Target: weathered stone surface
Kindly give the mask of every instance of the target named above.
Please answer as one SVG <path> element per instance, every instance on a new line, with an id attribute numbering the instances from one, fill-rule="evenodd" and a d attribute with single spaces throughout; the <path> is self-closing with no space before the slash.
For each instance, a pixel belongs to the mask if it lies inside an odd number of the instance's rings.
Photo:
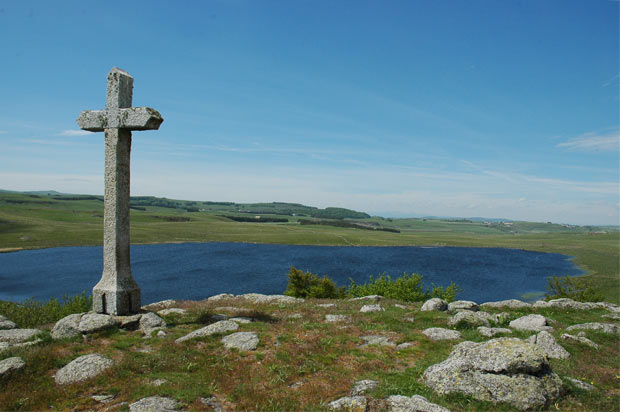
<path id="1" fill-rule="evenodd" d="M 171 398 L 165 397 L 155 396 L 141 399 L 140 400 L 129 405 L 130 412 L 178 412 L 178 406 L 177 401 Z"/>
<path id="2" fill-rule="evenodd" d="M 114 316 L 117 323 L 120 328 L 128 330 L 134 330 L 138 329 L 140 320 L 142 316 L 142 313 L 138 313 L 140 314 Z"/>
<path id="3" fill-rule="evenodd" d="M 367 408 L 367 399 L 363 396 L 355 396 L 351 397 L 344 397 L 331 402 L 328 404 L 328 408 L 335 411 L 340 410 L 348 412 L 365 412 Z"/>
<path id="4" fill-rule="evenodd" d="M 252 322 L 254 321 L 250 318 L 246 317 L 235 317 L 228 319 L 235 322 L 236 322 L 240 324 L 247 324 Z"/>
<path id="5" fill-rule="evenodd" d="M 25 367 L 25 363 L 22 358 L 18 357 L 11 357 L 0 361 L 0 377 L 2 377 Z"/>
<path id="6" fill-rule="evenodd" d="M 578 342 L 586 345 L 598 350 L 599 349 L 599 345 L 587 338 L 583 336 L 576 336 L 569 334 L 564 334 L 560 335 L 563 340 L 570 340 Z"/>
<path id="7" fill-rule="evenodd" d="M 38 329 L 10 329 L 6 330 L 0 330 L 0 342 L 6 342 L 10 344 L 13 344 L 25 342 L 31 339 L 42 331 Z"/>
<path id="8" fill-rule="evenodd" d="M 221 300 L 230 299 L 234 298 L 236 296 L 232 294 L 223 293 L 221 294 L 215 295 L 208 298 L 207 301 L 210 302 L 216 302 Z"/>
<path id="9" fill-rule="evenodd" d="M 92 395 L 91 398 L 97 402 L 104 403 L 109 403 L 113 401 L 114 397 L 114 395 L 108 394 L 103 394 L 99 395 Z"/>
<path id="10" fill-rule="evenodd" d="M 472 311 L 477 311 L 479 310 L 479 306 L 476 302 L 463 300 L 459 300 L 457 301 L 451 302 L 448 306 L 448 311 L 454 312 L 455 311 L 467 310 Z"/>
<path id="11" fill-rule="evenodd" d="M 586 310 L 590 310 L 599 307 L 596 303 L 586 302 L 577 302 L 572 299 L 568 298 L 561 298 L 548 301 L 538 301 L 534 303 L 533 308 L 556 308 L 567 309 Z"/>
<path id="12" fill-rule="evenodd" d="M 359 337 L 366 342 L 360 346 L 364 347 L 372 345 L 383 346 L 387 346 L 394 347 L 397 345 L 388 338 L 384 336 L 378 335 L 366 335 L 368 336 L 363 336 Z"/>
<path id="13" fill-rule="evenodd" d="M 547 325 L 547 320 L 544 316 L 536 314 L 532 314 L 530 315 L 524 316 L 514 320 L 509 323 L 510 327 L 518 330 L 531 331 L 540 331 L 544 330 L 548 331 L 554 329 Z"/>
<path id="14" fill-rule="evenodd" d="M 61 385 L 74 383 L 86 380 L 96 376 L 113 366 L 114 362 L 111 360 L 99 354 L 91 354 L 78 357 L 62 368 L 55 374 L 55 382 Z"/>
<path id="15" fill-rule="evenodd" d="M 54 339 L 60 339 L 69 338 L 80 335 L 79 327 L 80 319 L 84 313 L 80 313 L 78 314 L 72 314 L 65 317 L 59 320 L 55 325 L 51 331 L 51 337 Z"/>
<path id="16" fill-rule="evenodd" d="M 156 302 L 143 306 L 142 309 L 148 311 L 157 311 L 174 307 L 177 303 L 176 300 L 170 299 L 160 301 Z"/>
<path id="17" fill-rule="evenodd" d="M 463 311 L 459 312 L 454 316 L 448 320 L 448 326 L 454 326 L 462 324 L 474 327 L 481 326 L 490 326 L 490 322 L 494 322 L 496 318 L 490 314 L 486 312 L 475 312 L 468 310 Z"/>
<path id="18" fill-rule="evenodd" d="M 349 322 L 351 321 L 351 317 L 347 315 L 337 314 L 335 315 L 331 314 L 327 314 L 329 315 L 325 315 L 325 321 L 331 323 L 345 322 Z"/>
<path id="19" fill-rule="evenodd" d="M 377 295 L 367 295 L 367 296 L 352 298 L 348 300 L 352 301 L 369 300 L 374 302 L 378 302 L 383 299 L 383 296 Z"/>
<path id="20" fill-rule="evenodd" d="M 228 332 L 237 330 L 239 326 L 237 323 L 229 320 L 223 320 L 225 321 L 220 321 L 194 331 L 180 338 L 176 339 L 175 343 L 180 343 L 194 338 L 208 336 L 215 334 Z"/>
<path id="21" fill-rule="evenodd" d="M 423 311 L 446 311 L 448 308 L 448 304 L 445 300 L 438 298 L 434 298 L 427 300 L 422 306 L 420 310 Z"/>
<path id="22" fill-rule="evenodd" d="M 450 410 L 435 404 L 431 403 L 425 398 L 419 395 L 416 395 L 409 397 L 398 395 L 394 395 L 387 398 L 388 408 L 389 406 L 388 412 L 450 412 Z"/>
<path id="23" fill-rule="evenodd" d="M 0 330 L 11 329 L 13 329 L 17 327 L 17 325 L 13 322 L 2 315 L 0 315 Z"/>
<path id="24" fill-rule="evenodd" d="M 414 344 L 410 342 L 405 342 L 400 344 L 399 343 L 396 347 L 397 352 L 398 351 L 406 349 L 414 346 Z"/>
<path id="25" fill-rule="evenodd" d="M 364 305 L 361 307 L 360 312 L 364 313 L 371 312 L 385 311 L 385 310 L 381 305 L 377 304 L 372 304 L 374 305 Z"/>
<path id="26" fill-rule="evenodd" d="M 166 308 L 168 309 L 164 309 L 157 311 L 157 314 L 161 316 L 165 316 L 173 314 L 178 315 L 183 315 L 187 312 L 185 309 L 177 308 Z"/>
<path id="27" fill-rule="evenodd" d="M 363 395 L 365 393 L 377 387 L 378 383 L 377 381 L 371 380 L 361 380 L 356 382 L 355 381 L 352 391 L 352 395 L 355 396 Z"/>
<path id="28" fill-rule="evenodd" d="M 295 320 L 296 319 L 301 319 L 303 317 L 301 313 L 294 313 L 287 316 L 287 319 Z"/>
<path id="29" fill-rule="evenodd" d="M 304 299 L 283 295 L 267 295 L 255 293 L 250 293 L 246 294 L 237 296 L 246 300 L 256 304 L 286 304 L 299 303 L 304 302 Z"/>
<path id="30" fill-rule="evenodd" d="M 142 316 L 139 323 L 139 327 L 142 332 L 146 335 L 150 335 L 153 331 L 158 330 L 165 329 L 167 326 L 166 322 L 160 317 L 156 314 L 152 312 L 148 312 Z"/>
<path id="31" fill-rule="evenodd" d="M 237 332 L 222 338 L 222 342 L 227 349 L 237 349 L 241 351 L 251 351 L 256 349 L 259 343 L 259 339 L 257 333 L 253 332 Z"/>
<path id="32" fill-rule="evenodd" d="M 592 330 L 599 331 L 604 333 L 613 334 L 618 333 L 620 329 L 618 325 L 610 323 L 590 322 L 592 323 L 587 323 L 574 325 L 570 326 L 566 329 L 567 331 L 580 330 Z"/>
<path id="33" fill-rule="evenodd" d="M 87 313 L 81 316 L 78 326 L 78 330 L 80 333 L 89 334 L 104 330 L 109 329 L 117 325 L 118 321 L 113 317 L 109 315 L 105 314 L 97 313 Z"/>
<path id="34" fill-rule="evenodd" d="M 520 409 L 539 408 L 549 404 L 559 397 L 563 389 L 561 379 L 551 370 L 545 355 L 539 348 L 532 344 L 515 338 L 497 338 L 484 343 L 463 342 L 457 346 L 446 360 L 430 367 L 423 373 L 423 379 L 426 384 L 440 394 L 457 392 L 472 396 L 477 399 L 494 402 L 507 402 Z"/>
<path id="35" fill-rule="evenodd" d="M 497 301 L 491 302 L 486 302 L 482 304 L 481 303 L 481 307 L 486 308 L 501 308 L 505 307 L 507 308 L 514 309 L 531 308 L 532 306 L 531 304 L 515 299 L 510 299 L 508 300 Z"/>
<path id="36" fill-rule="evenodd" d="M 616 313 L 612 313 L 610 314 L 602 315 L 603 318 L 611 319 L 616 320 L 620 320 L 620 314 Z"/>
<path id="37" fill-rule="evenodd" d="M 394 304 L 393 306 L 400 309 L 406 309 L 404 310 L 410 309 L 406 306 L 401 304 Z"/>
<path id="38" fill-rule="evenodd" d="M 323 304 L 317 304 L 317 307 L 328 308 L 332 308 L 337 306 L 336 304 L 332 303 L 327 303 Z"/>
<path id="39" fill-rule="evenodd" d="M 223 406 L 221 402 L 214 396 L 212 396 L 208 398 L 201 398 L 199 399 L 202 404 L 210 408 L 210 410 L 214 411 L 215 412 L 223 412 Z"/>
<path id="40" fill-rule="evenodd" d="M 450 340 L 461 339 L 461 334 L 459 331 L 442 328 L 429 328 L 422 331 L 423 334 L 432 340 L 436 341 L 441 340 Z"/>
<path id="41" fill-rule="evenodd" d="M 599 307 L 616 313 L 620 313 L 620 307 L 619 305 L 607 302 L 596 302 L 595 304 Z"/>
<path id="42" fill-rule="evenodd" d="M 580 389 L 587 391 L 591 391 L 595 389 L 596 388 L 592 385 L 575 378 L 567 377 L 567 379 Z"/>
<path id="43" fill-rule="evenodd" d="M 513 331 L 507 328 L 493 328 L 481 326 L 477 328 L 477 329 L 480 334 L 487 337 L 492 337 L 498 334 L 507 333 L 505 334 L 512 333 L 512 332 Z"/>
<path id="44" fill-rule="evenodd" d="M 560 359 L 565 359 L 570 357 L 570 353 L 565 349 L 557 343 L 556 339 L 550 333 L 546 331 L 541 331 L 536 335 L 532 335 L 528 340 L 529 342 L 537 345 L 549 358 Z"/>

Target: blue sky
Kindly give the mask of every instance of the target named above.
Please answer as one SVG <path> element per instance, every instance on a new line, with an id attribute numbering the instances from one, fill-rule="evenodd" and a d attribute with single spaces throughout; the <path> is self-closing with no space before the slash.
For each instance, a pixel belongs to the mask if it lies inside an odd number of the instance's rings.
<path id="1" fill-rule="evenodd" d="M 165 120 L 159 131 L 133 132 L 131 195 L 152 195 L 183 199 L 246 202 L 297 202 L 318 207 L 339 206 L 385 216 L 479 216 L 579 224 L 620 224 L 619 49 L 619 3 L 613 0 L 530 0 L 284 1 L 49 1 L 1 0 L 0 5 L 0 188 L 12 190 L 55 190 L 71 193 L 103 194 L 103 133 L 80 132 L 74 120 L 82 110 L 104 108 L 107 71 L 116 65 L 134 75 L 134 105 L 159 109 Z"/>

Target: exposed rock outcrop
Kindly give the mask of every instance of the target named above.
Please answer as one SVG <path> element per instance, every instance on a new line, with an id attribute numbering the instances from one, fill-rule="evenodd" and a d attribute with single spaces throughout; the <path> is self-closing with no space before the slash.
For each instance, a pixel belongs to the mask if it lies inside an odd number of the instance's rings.
<path id="1" fill-rule="evenodd" d="M 443 340 L 452 340 L 461 339 L 461 334 L 459 331 L 442 328 L 429 328 L 422 331 L 423 334 L 432 340 L 436 341 Z"/>
<path id="2" fill-rule="evenodd" d="M 416 395 L 409 397 L 398 395 L 394 395 L 387 398 L 388 408 L 389 406 L 388 412 L 450 412 L 450 410 L 435 404 L 431 403 L 425 398 L 419 395 Z"/>
<path id="3" fill-rule="evenodd" d="M 547 405 L 559 397 L 563 389 L 561 380 L 551 369 L 544 353 L 533 344 L 514 338 L 497 338 L 484 343 L 464 342 L 459 344 L 445 361 L 431 366 L 423 374 L 424 382 L 438 393 L 445 394 L 456 392 L 472 396 L 477 399 L 494 402 L 507 402 L 520 409 L 538 408 Z"/>
<path id="4" fill-rule="evenodd" d="M 537 314 L 532 314 L 530 315 L 524 316 L 514 320 L 509 323 L 510 327 L 518 330 L 527 331 L 540 331 L 544 330 L 548 331 L 554 329 L 547 325 L 547 320 L 544 316 Z"/>
<path id="5" fill-rule="evenodd" d="M 259 339 L 257 333 L 253 332 L 239 332 L 228 335 L 222 338 L 222 342 L 227 349 L 236 349 L 242 351 L 252 351 L 256 349 L 259 343 Z"/>
<path id="6" fill-rule="evenodd" d="M 448 310 L 448 304 L 445 300 L 438 298 L 434 298 L 427 300 L 422 306 L 420 310 L 423 311 L 444 311 Z"/>
<path id="7" fill-rule="evenodd" d="M 209 325 L 194 331 L 180 338 L 176 339 L 175 343 L 180 343 L 194 338 L 208 336 L 219 333 L 224 333 L 234 331 L 238 329 L 239 325 L 235 322 L 228 320 L 224 320 Z"/>
<path id="8" fill-rule="evenodd" d="M 113 366 L 114 362 L 111 360 L 99 354 L 91 354 L 78 357 L 62 368 L 55 374 L 55 383 L 62 385 L 69 384 L 83 381 L 94 377 L 105 371 L 107 369 Z"/>

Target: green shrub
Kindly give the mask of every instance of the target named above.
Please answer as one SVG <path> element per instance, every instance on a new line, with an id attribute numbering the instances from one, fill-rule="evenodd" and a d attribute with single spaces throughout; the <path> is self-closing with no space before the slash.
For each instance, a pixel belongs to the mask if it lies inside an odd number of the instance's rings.
<path id="1" fill-rule="evenodd" d="M 603 295 L 595 291 L 591 279 L 580 277 L 572 277 L 566 276 L 563 278 L 556 276 L 554 276 L 548 280 L 547 291 L 545 294 L 547 300 L 562 298 L 570 298 L 576 301 L 585 302 L 596 302 L 601 301 L 604 299 Z"/>
<path id="2" fill-rule="evenodd" d="M 462 292 L 461 288 L 452 281 L 449 286 L 445 287 L 437 286 L 433 285 L 431 294 L 433 298 L 439 298 L 444 300 L 449 303 L 455 301 L 456 295 Z"/>
<path id="3" fill-rule="evenodd" d="M 21 303 L 5 301 L 0 301 L 0 314 L 15 322 L 18 326 L 23 328 L 40 326 L 44 324 L 53 323 L 66 316 L 73 313 L 79 313 L 91 310 L 92 304 L 92 297 L 86 295 L 86 291 L 81 293 L 82 294 L 71 297 L 64 295 L 61 301 L 52 297 L 48 302 L 41 302 L 33 299 L 29 299 Z"/>
<path id="4" fill-rule="evenodd" d="M 317 275 L 310 272 L 304 272 L 291 266 L 289 270 L 287 288 L 284 294 L 290 296 L 302 298 L 341 298 L 345 296 L 345 287 L 339 287 L 330 279 L 326 276 L 319 278 Z"/>
<path id="5" fill-rule="evenodd" d="M 359 297 L 371 295 L 380 295 L 386 298 L 399 300 L 409 302 L 423 301 L 433 297 L 438 297 L 446 300 L 449 302 L 453 301 L 457 294 L 462 291 L 456 284 L 452 283 L 446 288 L 433 286 L 430 291 L 425 291 L 422 280 L 422 275 L 418 274 L 405 274 L 393 280 L 389 275 L 383 274 L 376 279 L 370 275 L 369 282 L 358 286 L 352 278 L 346 294 L 355 297 Z"/>

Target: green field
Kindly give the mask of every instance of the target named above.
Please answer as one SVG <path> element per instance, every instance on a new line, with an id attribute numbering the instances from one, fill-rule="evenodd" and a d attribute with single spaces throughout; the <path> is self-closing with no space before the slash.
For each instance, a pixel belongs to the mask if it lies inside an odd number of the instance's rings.
<path id="1" fill-rule="evenodd" d="M 185 201 L 148 197 L 132 198 L 131 223 L 131 243 L 216 242 L 240 242 L 314 245 L 385 246 L 410 245 L 504 247 L 565 254 L 575 257 L 575 263 L 584 269 L 608 301 L 620 302 L 620 232 L 613 228 L 582 227 L 545 223 L 519 222 L 486 222 L 463 220 L 419 219 L 386 219 L 344 209 L 331 208 L 319 209 L 296 204 L 279 203 L 239 204 L 228 202 L 209 202 Z M 103 199 L 99 196 L 88 196 L 0 193 L 0 251 L 65 246 L 102 245 Z M 275 223 L 260 221 L 266 217 L 287 220 Z M 247 222 L 231 220 L 234 216 L 246 218 Z M 354 226 L 350 227 L 332 226 L 332 224 Z"/>

